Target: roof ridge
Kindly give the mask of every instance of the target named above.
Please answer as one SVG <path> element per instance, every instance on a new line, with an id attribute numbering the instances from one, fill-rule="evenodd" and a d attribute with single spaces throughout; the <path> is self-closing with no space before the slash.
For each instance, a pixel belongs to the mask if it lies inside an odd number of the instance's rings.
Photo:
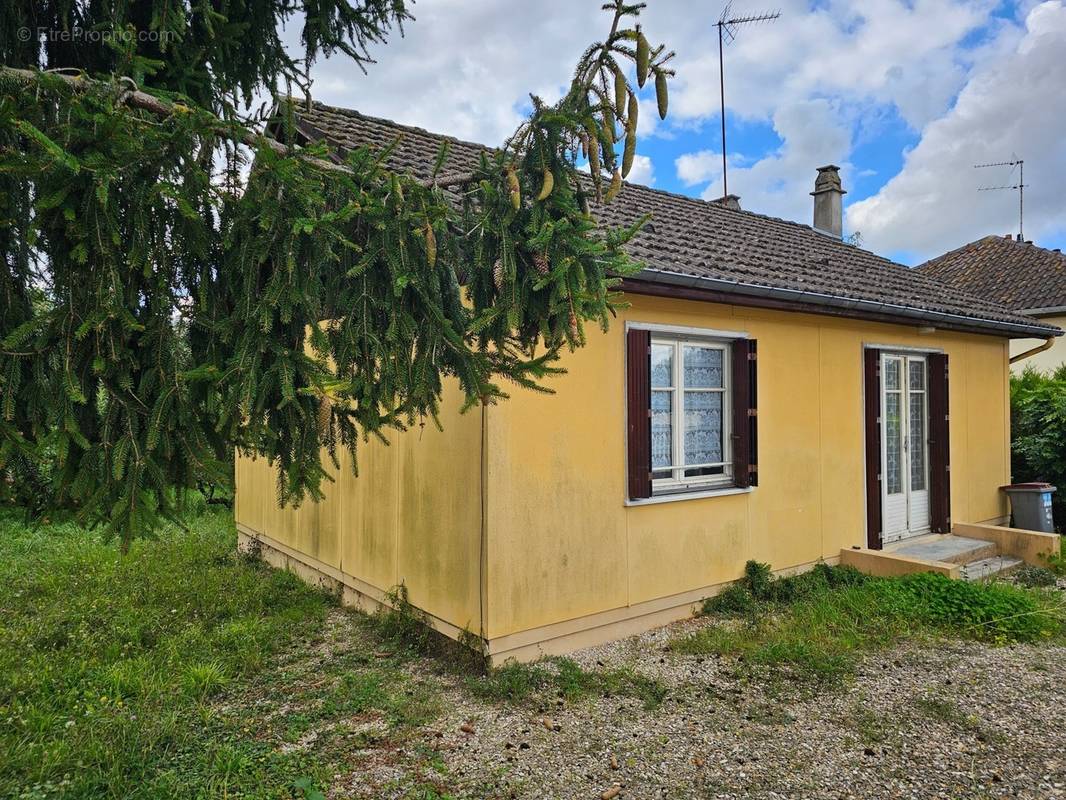
<path id="1" fill-rule="evenodd" d="M 348 116 L 356 117 L 396 128 L 400 128 L 421 133 L 434 138 L 444 138 L 454 142 L 472 147 L 484 148 L 488 150 L 500 150 L 500 147 L 479 142 L 461 139 L 453 135 L 431 131 L 422 127 L 363 113 L 355 109 L 332 105 L 311 99 L 312 105 Z M 286 99 L 296 100 L 300 102 L 306 102 L 306 98 L 297 98 L 290 96 Z"/>
<path id="2" fill-rule="evenodd" d="M 725 213 L 739 213 L 778 224 L 796 227 L 824 236 L 811 225 L 742 208 L 737 209 L 725 208 L 715 200 L 711 200 L 634 182 L 623 180 L 623 185 L 669 197 Z M 461 139 L 452 135 L 434 132 L 422 127 L 363 113 L 357 110 L 328 104 L 312 99 L 312 105 L 348 116 L 376 122 L 391 127 L 415 131 L 434 138 L 444 138 L 457 143 L 489 150 L 500 150 L 497 146 Z M 889 264 L 909 269 L 908 267 L 871 251 L 863 251 Z M 305 102 L 307 98 L 297 98 L 290 96 L 287 99 Z M 848 244 L 831 236 L 832 241 Z"/>
<path id="3" fill-rule="evenodd" d="M 921 270 L 938 265 L 968 251 L 976 249 L 985 244 L 1003 247 L 1013 247 L 1026 253 L 1039 253 L 1049 258 L 1058 258 L 1066 261 L 1066 255 L 1056 248 L 1047 248 L 1029 241 L 1017 241 L 1014 237 L 1009 235 L 988 234 L 977 239 L 970 241 L 923 262 L 915 268 Z"/>

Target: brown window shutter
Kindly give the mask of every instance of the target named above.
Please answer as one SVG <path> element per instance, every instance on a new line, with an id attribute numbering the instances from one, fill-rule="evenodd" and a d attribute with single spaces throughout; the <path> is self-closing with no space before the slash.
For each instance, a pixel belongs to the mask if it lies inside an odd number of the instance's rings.
<path id="1" fill-rule="evenodd" d="M 651 497 L 651 449 L 650 330 L 629 330 L 627 334 L 626 350 L 628 495 L 630 500 Z"/>
<path id="2" fill-rule="evenodd" d="M 928 412 L 930 489 L 930 527 L 933 532 L 950 533 L 950 463 L 949 440 L 949 391 L 948 358 L 946 354 L 936 353 L 928 356 Z"/>
<path id="3" fill-rule="evenodd" d="M 874 549 L 881 549 L 882 512 L 881 495 L 881 429 L 880 420 L 881 398 L 880 371 L 881 351 L 877 349 L 865 349 L 863 354 L 864 366 L 864 404 L 866 456 L 865 460 L 867 512 L 867 547 Z"/>
<path id="4" fill-rule="evenodd" d="M 739 487 L 758 486 L 757 454 L 757 341 L 749 339 L 738 339 L 733 341 L 731 349 L 732 361 L 731 391 L 733 398 L 733 422 L 732 426 L 733 470 L 735 484 Z"/>

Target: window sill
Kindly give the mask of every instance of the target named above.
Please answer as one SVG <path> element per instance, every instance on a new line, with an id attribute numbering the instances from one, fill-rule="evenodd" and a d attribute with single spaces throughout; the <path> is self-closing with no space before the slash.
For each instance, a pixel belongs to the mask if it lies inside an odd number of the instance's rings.
<path id="1" fill-rule="evenodd" d="M 623 502 L 625 506 L 640 506 L 724 496 L 751 493 L 755 487 L 722 487 L 696 491 L 679 492 L 657 495 L 648 498 L 634 499 L 627 499 Z"/>

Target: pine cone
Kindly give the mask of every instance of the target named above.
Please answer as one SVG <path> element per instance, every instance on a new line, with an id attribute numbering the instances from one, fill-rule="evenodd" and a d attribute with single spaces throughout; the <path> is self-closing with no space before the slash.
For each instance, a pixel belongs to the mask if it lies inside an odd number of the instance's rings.
<path id="1" fill-rule="evenodd" d="M 549 270 L 549 262 L 546 253 L 535 253 L 532 258 L 533 265 L 536 272 L 543 276 L 548 274 Z"/>
<path id="2" fill-rule="evenodd" d="M 497 259 L 494 263 L 493 268 L 493 278 L 497 290 L 503 290 L 504 276 L 503 266 L 501 260 Z"/>
<path id="3" fill-rule="evenodd" d="M 571 338 L 575 340 L 579 337 L 579 332 L 577 316 L 573 310 L 571 310 L 569 316 L 569 330 Z"/>
<path id="4" fill-rule="evenodd" d="M 328 396 L 322 395 L 319 399 L 317 418 L 317 428 L 320 436 L 326 436 L 329 430 L 332 420 L 332 404 Z"/>

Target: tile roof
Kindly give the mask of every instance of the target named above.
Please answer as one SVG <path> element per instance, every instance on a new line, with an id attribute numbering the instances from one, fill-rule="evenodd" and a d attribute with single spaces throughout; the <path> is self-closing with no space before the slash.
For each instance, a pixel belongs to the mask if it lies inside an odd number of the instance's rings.
<path id="1" fill-rule="evenodd" d="M 888 316 L 926 325 L 961 328 L 1010 336 L 1043 336 L 1060 334 L 1059 329 L 1007 309 L 803 225 L 626 182 L 614 202 L 593 209 L 601 221 L 610 225 L 629 225 L 650 211 L 652 219 L 627 246 L 630 255 L 646 264 L 641 280 L 706 288 L 720 292 L 813 305 L 850 316 Z M 429 177 L 443 139 L 450 142 L 449 156 L 440 173 L 469 170 L 487 147 L 316 102 L 308 108 L 301 100 L 296 107 L 299 129 L 312 140 L 325 139 L 343 150 L 365 145 L 381 148 L 402 137 L 387 162 L 392 169 L 407 171 L 420 178 Z"/>
<path id="2" fill-rule="evenodd" d="M 1025 242 L 1019 242 L 1008 236 L 987 236 L 928 261 L 918 267 L 920 271 L 972 294 L 1015 310 L 1029 310 L 1066 307 L 1066 256 L 1057 250 L 1050 250 Z"/>

